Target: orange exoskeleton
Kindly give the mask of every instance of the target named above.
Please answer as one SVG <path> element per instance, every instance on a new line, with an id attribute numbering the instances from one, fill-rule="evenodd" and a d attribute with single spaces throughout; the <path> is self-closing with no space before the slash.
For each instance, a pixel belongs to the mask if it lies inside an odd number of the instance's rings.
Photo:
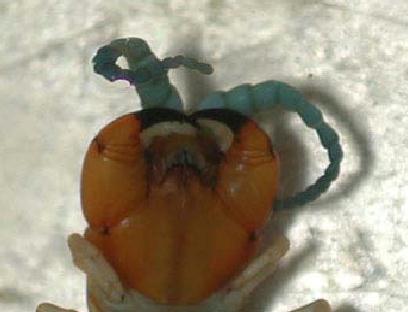
<path id="1" fill-rule="evenodd" d="M 87 291 L 88 307 L 91 312 L 234 312 L 240 310 L 243 301 L 254 288 L 276 268 L 278 261 L 289 248 L 289 242 L 281 233 L 271 237 L 270 246 L 260 251 L 262 233 L 275 206 L 286 207 L 304 204 L 319 197 L 338 175 L 342 154 L 338 136 L 334 130 L 323 121 L 321 112 L 305 100 L 296 90 L 281 82 L 270 81 L 253 86 L 243 85 L 226 92 L 215 92 L 202 102 L 196 112 L 188 113 L 182 111 L 183 104 L 176 90 L 168 81 L 167 70 L 182 65 L 209 75 L 212 70 L 210 66 L 182 56 L 158 60 L 142 39 L 118 39 L 99 49 L 94 61 L 94 70 L 111 81 L 123 79 L 134 85 L 141 98 L 143 109 L 120 117 L 107 125 L 93 139 L 86 154 L 81 178 L 81 203 L 88 226 L 84 235 L 74 234 L 69 237 L 69 244 L 75 263 L 87 276 Z M 330 163 L 323 176 L 304 191 L 289 199 L 278 200 L 279 162 L 269 137 L 250 116 L 253 110 L 258 111 L 277 104 L 298 113 L 307 126 L 315 129 L 323 146 L 328 151 Z M 328 305 L 323 299 L 295 311 L 331 311 Z M 68 311 L 49 304 L 42 304 L 37 308 L 37 312 L 59 312 Z M 129 69 L 122 69 L 115 62 L 120 55 L 127 58 Z"/>

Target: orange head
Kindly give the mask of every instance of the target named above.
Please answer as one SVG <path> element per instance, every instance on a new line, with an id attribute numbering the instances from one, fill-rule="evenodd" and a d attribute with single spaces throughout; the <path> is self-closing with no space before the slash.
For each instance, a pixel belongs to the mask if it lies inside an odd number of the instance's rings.
<path id="1" fill-rule="evenodd" d="M 223 109 L 203 110 L 188 116 L 180 112 L 167 109 L 150 109 L 126 115 L 114 121 L 101 130 L 92 142 L 86 156 L 82 174 L 81 197 L 84 214 L 89 224 L 85 236 L 100 249 L 116 271 L 125 285 L 160 303 L 171 304 L 193 304 L 201 301 L 223 286 L 244 267 L 254 254 L 257 244 L 257 234 L 265 224 L 271 212 L 278 185 L 278 162 L 268 137 L 253 121 L 234 111 Z"/>

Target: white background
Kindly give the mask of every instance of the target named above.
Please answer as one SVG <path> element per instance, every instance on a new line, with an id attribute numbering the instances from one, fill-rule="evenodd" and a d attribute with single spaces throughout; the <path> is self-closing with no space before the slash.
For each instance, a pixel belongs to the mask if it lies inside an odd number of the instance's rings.
<path id="1" fill-rule="evenodd" d="M 404 0 L 382 1 L 378 0 L 318 1 L 313 0 L 239 1 L 235 0 L 105 1 L 1 0 L 0 5 L 0 190 L 0 310 L 7 312 L 34 311 L 37 302 L 49 301 L 85 312 L 83 275 L 73 266 L 65 241 L 69 233 L 82 232 L 85 226 L 79 205 L 79 178 L 83 156 L 92 137 L 109 121 L 125 113 L 139 108 L 139 100 L 132 89 L 122 83 L 113 84 L 92 73 L 90 60 L 97 47 L 119 37 L 140 37 L 146 39 L 159 57 L 181 54 L 198 57 L 213 64 L 216 73 L 207 78 L 181 70 L 172 74 L 187 103 L 195 103 L 211 91 L 230 88 L 245 82 L 258 82 L 270 79 L 283 80 L 298 88 L 325 113 L 326 118 L 339 132 L 345 155 L 341 175 L 330 192 L 312 205 L 281 215 L 278 221 L 293 244 L 278 273 L 263 284 L 252 297 L 247 311 L 286 311 L 319 298 L 328 298 L 336 312 L 405 311 L 408 303 L 406 287 L 408 261 L 407 167 L 408 147 L 407 127 L 408 65 L 408 2 Z M 297 118 L 279 110 L 262 115 L 263 126 L 271 130 L 282 161 L 282 182 L 284 193 L 289 194 L 314 180 L 324 169 L 328 160 L 314 133 L 304 128 Z"/>

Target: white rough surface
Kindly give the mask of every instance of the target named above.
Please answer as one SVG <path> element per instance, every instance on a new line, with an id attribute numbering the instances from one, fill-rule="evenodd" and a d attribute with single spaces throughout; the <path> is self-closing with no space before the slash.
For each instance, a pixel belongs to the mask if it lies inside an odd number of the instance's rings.
<path id="1" fill-rule="evenodd" d="M 201 57 L 214 65 L 215 73 L 209 77 L 192 76 L 181 70 L 174 74 L 183 95 L 191 103 L 212 90 L 229 88 L 245 82 L 255 82 L 271 79 L 283 80 L 299 88 L 324 111 L 328 119 L 340 133 L 345 155 L 341 176 L 328 195 L 305 208 L 279 216 L 292 245 L 288 258 L 278 273 L 259 288 L 249 304 L 249 311 L 286 311 L 321 297 L 329 300 L 337 312 L 388 311 L 405 311 L 408 303 L 406 283 L 408 279 L 408 224 L 407 201 L 408 117 L 406 100 L 408 95 L 408 2 L 404 0 L 383 1 L 377 0 L 320 1 L 314 0 L 234 0 L 107 1 L 1 0 L 0 5 L 0 92 L 2 120 L 0 124 L 1 189 L 0 250 L 0 310 L 9 312 L 34 311 L 37 303 L 47 301 L 85 311 L 83 275 L 72 265 L 65 240 L 69 233 L 82 231 L 85 225 L 80 210 L 78 189 L 82 158 L 91 138 L 104 124 L 123 113 L 137 109 L 139 104 L 133 90 L 122 84 L 111 84 L 91 72 L 90 59 L 97 47 L 119 37 L 132 36 L 145 38 L 160 57 L 182 53 Z M 283 183 L 289 193 L 312 180 L 324 170 L 326 158 L 314 134 L 304 130 L 298 120 L 280 112 L 263 116 L 263 120 L 275 120 L 274 137 L 283 162 Z"/>

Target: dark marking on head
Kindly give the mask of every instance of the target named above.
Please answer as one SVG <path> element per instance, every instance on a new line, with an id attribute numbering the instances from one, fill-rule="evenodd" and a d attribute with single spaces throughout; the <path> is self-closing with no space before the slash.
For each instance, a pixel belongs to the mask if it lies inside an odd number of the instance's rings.
<path id="1" fill-rule="evenodd" d="M 176 110 L 159 108 L 155 108 L 151 109 L 146 109 L 136 112 L 136 116 L 140 118 L 141 122 L 141 126 L 142 130 L 150 127 L 157 123 L 164 122 L 174 121 L 181 122 L 188 122 L 188 117 L 181 112 Z"/>
<path id="2" fill-rule="evenodd" d="M 250 232 L 248 238 L 250 242 L 254 242 L 257 241 L 258 237 L 258 236 L 255 231 L 251 231 L 253 232 Z"/>
<path id="3" fill-rule="evenodd" d="M 190 116 L 194 121 L 200 118 L 206 118 L 218 121 L 226 125 L 236 134 L 248 120 L 248 118 L 240 113 L 233 110 L 227 109 L 208 109 L 206 110 L 201 110 L 197 112 Z"/>
<path id="4" fill-rule="evenodd" d="M 95 137 L 94 140 L 95 144 L 96 142 L 97 149 L 99 154 L 103 153 L 104 149 L 105 151 L 106 146 L 99 140 L 98 141 L 98 137 Z"/>
<path id="5" fill-rule="evenodd" d="M 110 233 L 110 229 L 109 227 L 105 225 L 106 226 L 104 226 L 100 229 L 100 233 L 103 235 L 109 235 Z"/>
<path id="6" fill-rule="evenodd" d="M 275 159 L 277 156 L 277 155 L 270 139 L 268 135 L 269 140 L 268 141 L 268 150 L 271 156 Z"/>
<path id="7" fill-rule="evenodd" d="M 197 129 L 198 138 L 192 141 L 180 142 L 180 147 L 173 141 L 166 141 L 170 139 L 168 137 L 163 142 L 159 135 L 144 151 L 144 158 L 149 168 L 148 180 L 152 183 L 162 183 L 168 172 L 178 172 L 180 168 L 186 169 L 181 171 L 189 174 L 193 172 L 200 177 L 203 183 L 213 188 L 216 186 L 217 182 L 219 165 L 224 159 L 224 153 L 217 144 L 213 137 L 201 131 L 201 127 L 198 121 L 201 119 L 213 120 L 227 126 L 235 136 L 235 140 L 239 140 L 239 133 L 241 129 L 250 119 L 238 112 L 228 109 L 211 109 L 198 111 L 190 115 L 186 115 L 182 112 L 176 110 L 160 108 L 152 108 L 135 112 L 135 118 L 139 119 L 141 123 L 141 129 L 143 131 L 155 125 L 166 122 L 176 122 L 189 124 Z M 180 148 L 179 152 L 175 149 Z"/>
<path id="8" fill-rule="evenodd" d="M 181 112 L 176 110 L 161 108 L 154 108 L 150 109 L 145 109 L 134 113 L 141 121 L 141 128 L 143 130 L 161 122 L 170 122 L 174 121 L 183 123 L 188 123 L 198 128 L 197 119 L 204 118 L 214 120 L 222 123 L 229 127 L 236 134 L 248 120 L 248 118 L 240 113 L 229 109 L 210 109 L 198 111 L 188 116 Z"/>

